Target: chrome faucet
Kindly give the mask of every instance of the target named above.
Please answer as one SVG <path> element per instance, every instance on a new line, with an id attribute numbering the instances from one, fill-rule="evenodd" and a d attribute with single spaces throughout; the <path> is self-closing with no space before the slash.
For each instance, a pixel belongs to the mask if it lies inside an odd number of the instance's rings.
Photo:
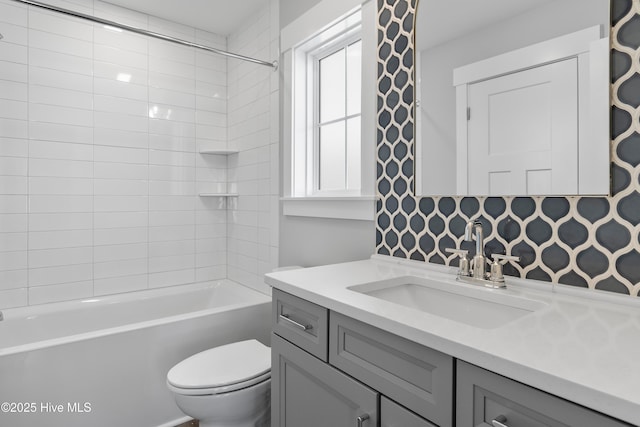
<path id="1" fill-rule="evenodd" d="M 468 251 L 466 250 L 451 248 L 447 248 L 446 252 L 459 255 L 459 267 L 457 280 L 473 284 L 476 284 L 491 288 L 502 288 L 506 287 L 503 273 L 503 264 L 509 261 L 519 262 L 520 258 L 515 256 L 496 254 L 492 255 L 493 261 L 491 264 L 490 273 L 487 273 L 487 259 L 484 254 L 484 236 L 482 224 L 479 220 L 471 220 L 465 225 L 464 241 L 472 241 L 475 237 L 476 243 L 476 253 L 470 263 L 467 257 Z"/>
<path id="2" fill-rule="evenodd" d="M 475 234 L 476 246 L 476 253 L 471 262 L 471 277 L 478 279 L 486 279 L 486 259 L 484 255 L 484 240 L 482 224 L 479 220 L 471 221 L 467 222 L 465 228 L 464 241 L 472 241 Z"/>
<path id="3" fill-rule="evenodd" d="M 475 237 L 476 243 L 476 251 L 475 255 L 470 262 L 467 256 L 468 250 L 453 248 L 447 248 L 446 252 L 459 255 L 459 267 L 457 276 L 457 280 L 473 284 L 481 285 L 491 288 L 506 288 L 503 272 L 503 265 L 508 261 L 520 262 L 520 258 L 515 256 L 496 254 L 491 255 L 493 259 L 489 274 L 487 271 L 487 259 L 484 254 L 484 234 L 481 222 L 476 219 L 466 223 L 464 235 L 464 241 L 472 241 Z"/>

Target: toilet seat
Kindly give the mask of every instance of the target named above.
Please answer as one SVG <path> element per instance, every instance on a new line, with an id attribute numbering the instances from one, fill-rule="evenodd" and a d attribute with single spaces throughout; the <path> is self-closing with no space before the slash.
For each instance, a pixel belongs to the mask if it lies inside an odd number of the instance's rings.
<path id="1" fill-rule="evenodd" d="M 260 383 L 271 378 L 270 372 L 267 373 L 248 381 L 219 387 L 203 388 L 184 388 L 176 387 L 167 380 L 167 385 L 169 390 L 177 394 L 188 396 L 198 396 L 222 394 L 240 390 Z"/>
<path id="2" fill-rule="evenodd" d="M 233 343 L 210 349 L 194 355 L 175 365 L 167 374 L 167 384 L 170 390 L 183 395 L 205 395 L 227 393 L 249 387 L 269 379 L 271 366 L 270 348 L 255 340 L 248 340 Z"/>

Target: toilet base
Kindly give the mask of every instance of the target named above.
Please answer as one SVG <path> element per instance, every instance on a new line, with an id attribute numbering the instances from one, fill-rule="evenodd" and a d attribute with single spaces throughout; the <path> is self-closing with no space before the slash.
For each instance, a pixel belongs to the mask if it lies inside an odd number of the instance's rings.
<path id="1" fill-rule="evenodd" d="M 271 380 L 269 379 L 251 387 L 227 393 L 214 395 L 188 395 L 173 393 L 177 405 L 185 414 L 199 420 L 199 427 L 270 427 L 270 390 Z"/>

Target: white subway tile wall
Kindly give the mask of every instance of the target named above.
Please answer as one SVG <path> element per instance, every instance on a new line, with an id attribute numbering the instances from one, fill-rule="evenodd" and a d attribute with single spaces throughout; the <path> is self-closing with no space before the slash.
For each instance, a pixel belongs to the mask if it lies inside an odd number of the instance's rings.
<path id="1" fill-rule="evenodd" d="M 238 154 L 229 156 L 229 174 L 230 190 L 239 192 L 239 197 L 231 199 L 228 211 L 228 278 L 264 292 L 270 291 L 264 283 L 263 275 L 278 266 L 279 192 L 279 73 L 269 68 L 256 66 L 247 62 L 230 61 L 228 65 L 228 145 L 239 150 Z M 279 43 L 278 0 L 272 0 L 266 7 L 259 11 L 240 28 L 228 38 L 229 51 L 269 61 L 279 57 Z"/>
<path id="2" fill-rule="evenodd" d="M 0 309 L 223 278 L 227 277 L 266 292 L 261 275 L 277 265 L 278 188 L 278 141 L 277 74 L 270 69 L 181 46 L 27 6 L 8 0 L 0 0 L 0 21 L 4 38 L 0 44 Z M 277 57 L 277 1 L 259 12 L 242 28 L 228 38 L 93 0 L 58 1 L 60 6 L 227 50 L 267 59 Z M 198 153 L 203 148 L 239 148 L 240 153 L 227 156 Z M 220 193 L 238 191 L 239 198 L 199 197 L 199 192 Z"/>

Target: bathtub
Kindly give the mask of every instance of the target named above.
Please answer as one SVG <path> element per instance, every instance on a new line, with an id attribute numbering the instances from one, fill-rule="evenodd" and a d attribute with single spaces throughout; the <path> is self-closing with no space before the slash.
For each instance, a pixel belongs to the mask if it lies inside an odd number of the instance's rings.
<path id="1" fill-rule="evenodd" d="M 229 280 L 217 281 L 75 301 L 4 310 L 4 320 L 0 322 L 0 426 L 25 427 L 43 426 L 50 427 L 90 426 L 95 427 L 171 427 L 188 420 L 177 407 L 165 384 L 166 374 L 173 365 L 191 355 L 209 348 L 235 341 L 255 338 L 269 346 L 269 325 L 270 298 Z"/>

